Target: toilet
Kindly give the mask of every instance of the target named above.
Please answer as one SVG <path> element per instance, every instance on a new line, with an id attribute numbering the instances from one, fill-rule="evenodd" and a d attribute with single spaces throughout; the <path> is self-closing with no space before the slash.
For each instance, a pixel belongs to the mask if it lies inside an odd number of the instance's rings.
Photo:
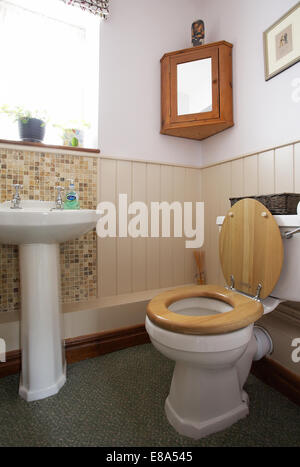
<path id="1" fill-rule="evenodd" d="M 226 286 L 210 285 L 194 285 L 175 289 L 159 294 L 150 301 L 147 308 L 146 329 L 155 348 L 165 356 L 176 362 L 169 394 L 165 403 L 165 411 L 168 420 L 179 434 L 198 439 L 226 428 L 249 414 L 249 398 L 243 387 L 248 377 L 253 360 L 258 360 L 273 351 L 272 339 L 265 329 L 253 324 L 264 315 L 272 311 L 284 300 L 300 300 L 300 295 L 298 283 L 300 258 L 300 234 L 296 233 L 300 226 L 300 216 L 273 216 L 264 205 L 253 199 L 243 199 L 234 205 L 224 218 L 218 218 L 217 222 L 220 227 L 219 255 Z"/>

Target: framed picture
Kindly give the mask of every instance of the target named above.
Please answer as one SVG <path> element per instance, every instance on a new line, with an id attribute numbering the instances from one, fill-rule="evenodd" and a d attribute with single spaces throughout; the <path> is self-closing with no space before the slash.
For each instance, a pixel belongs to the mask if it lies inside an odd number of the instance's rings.
<path id="1" fill-rule="evenodd" d="M 263 33 L 264 41 L 265 65 L 265 78 L 267 81 L 283 71 L 296 63 L 300 60 L 300 1 L 297 4 L 275 23 Z"/>

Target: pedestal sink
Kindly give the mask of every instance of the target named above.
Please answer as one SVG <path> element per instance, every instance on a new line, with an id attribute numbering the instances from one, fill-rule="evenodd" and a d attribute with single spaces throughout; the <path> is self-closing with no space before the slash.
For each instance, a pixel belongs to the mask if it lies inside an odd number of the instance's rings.
<path id="1" fill-rule="evenodd" d="M 94 210 L 53 210 L 54 203 L 38 201 L 21 201 L 21 209 L 10 209 L 10 202 L 0 203 L 0 243 L 19 245 L 20 276 L 21 284 L 21 333 L 22 367 L 19 391 L 20 396 L 29 401 L 41 399 L 57 393 L 66 381 L 66 368 L 64 347 L 60 292 L 60 272 L 59 243 L 74 239 L 86 233 L 94 228 L 99 217 Z"/>

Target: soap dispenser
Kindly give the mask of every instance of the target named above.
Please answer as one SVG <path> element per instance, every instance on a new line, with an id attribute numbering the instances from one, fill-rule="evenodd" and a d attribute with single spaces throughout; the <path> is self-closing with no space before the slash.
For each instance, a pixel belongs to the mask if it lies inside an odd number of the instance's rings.
<path id="1" fill-rule="evenodd" d="M 71 210 L 80 209 L 79 197 L 76 191 L 75 190 L 74 180 L 72 179 L 70 179 L 69 191 L 67 192 L 66 197 L 64 203 L 64 209 Z"/>

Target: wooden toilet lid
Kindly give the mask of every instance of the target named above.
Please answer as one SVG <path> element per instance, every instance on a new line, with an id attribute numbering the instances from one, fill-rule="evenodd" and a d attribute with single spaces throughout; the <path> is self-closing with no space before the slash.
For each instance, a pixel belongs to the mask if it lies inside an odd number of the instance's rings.
<path id="1" fill-rule="evenodd" d="M 261 284 L 260 298 L 263 299 L 270 295 L 279 278 L 283 262 L 283 244 L 279 228 L 275 220 L 272 215 L 264 205 L 253 199 L 243 199 L 235 204 L 229 211 L 226 216 L 223 223 L 219 240 L 219 252 L 222 269 L 227 285 L 232 286 L 231 275 L 234 279 L 234 289 L 255 297 L 259 284 Z"/>

